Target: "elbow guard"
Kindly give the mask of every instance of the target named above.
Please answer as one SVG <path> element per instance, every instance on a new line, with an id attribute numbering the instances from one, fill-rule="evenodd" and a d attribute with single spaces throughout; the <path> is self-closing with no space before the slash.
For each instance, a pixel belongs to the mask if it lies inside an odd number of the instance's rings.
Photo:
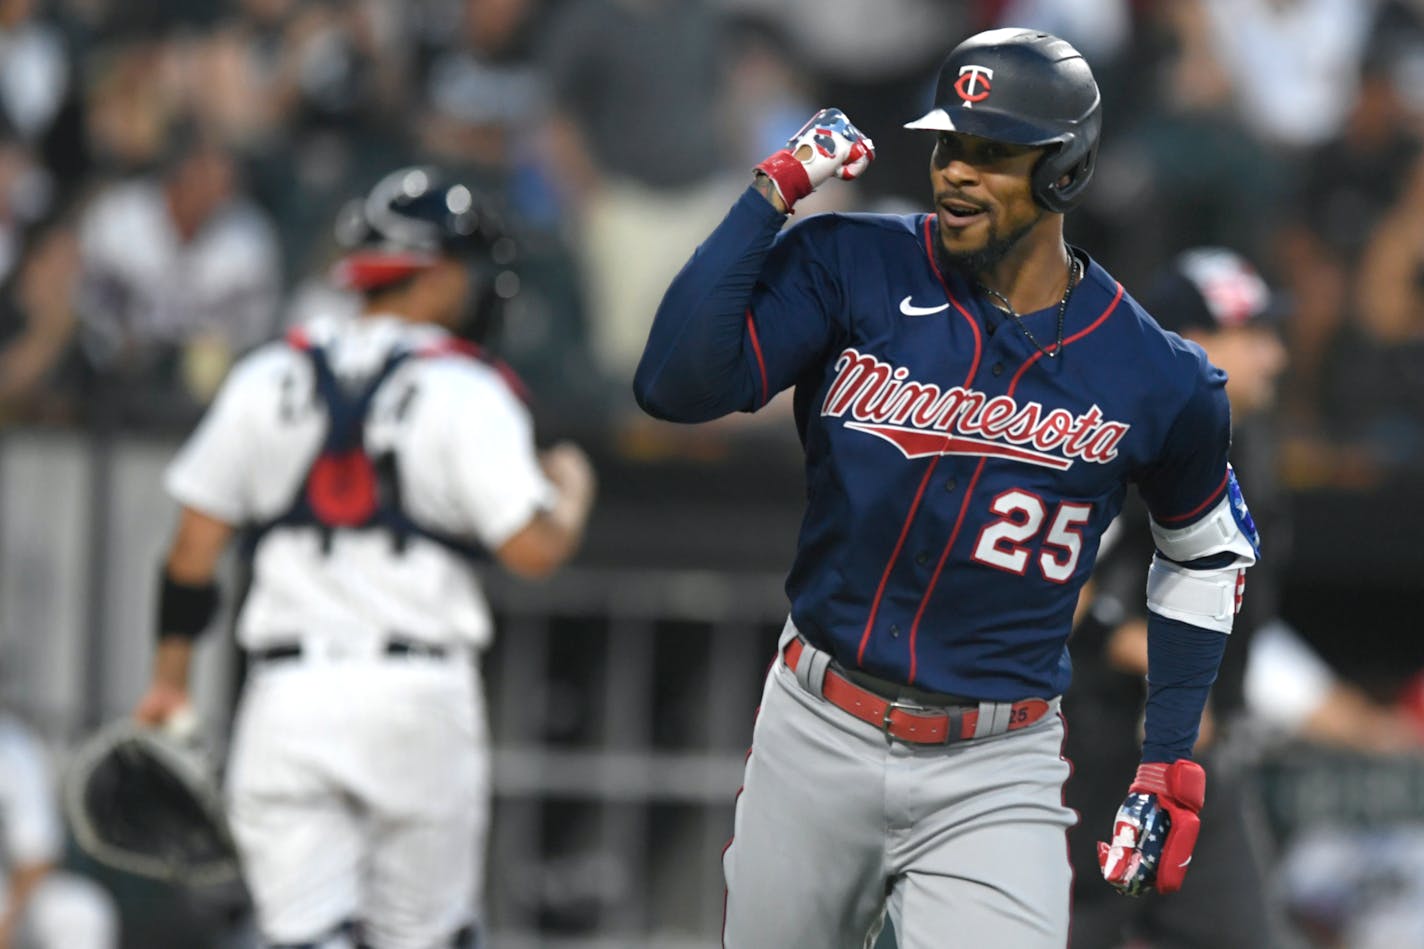
<path id="1" fill-rule="evenodd" d="M 165 568 L 161 573 L 157 634 L 157 638 L 179 637 L 191 640 L 196 638 L 208 627 L 217 611 L 219 597 L 216 581 L 203 584 L 191 584 L 175 581 Z"/>
<path id="2" fill-rule="evenodd" d="M 1245 569 L 1259 560 L 1259 536 L 1233 473 L 1229 471 L 1226 495 L 1205 517 L 1183 528 L 1166 528 L 1153 520 L 1151 528 L 1156 548 L 1147 583 L 1148 608 L 1166 618 L 1229 634 L 1243 594 Z"/>
<path id="3" fill-rule="evenodd" d="M 1183 528 L 1167 528 L 1152 519 L 1151 529 L 1157 550 L 1165 557 L 1178 563 L 1186 563 L 1223 554 L 1231 555 L 1231 566 L 1245 568 L 1256 562 L 1260 556 L 1260 538 L 1233 473 L 1229 473 L 1226 494 L 1206 516 Z"/>
<path id="4" fill-rule="evenodd" d="M 1244 587 L 1244 567 L 1234 566 L 1205 570 L 1188 568 L 1164 558 L 1160 553 L 1154 555 L 1147 581 L 1147 605 L 1151 611 L 1164 617 L 1225 634 L 1231 633 L 1235 614 L 1239 608 Z"/>

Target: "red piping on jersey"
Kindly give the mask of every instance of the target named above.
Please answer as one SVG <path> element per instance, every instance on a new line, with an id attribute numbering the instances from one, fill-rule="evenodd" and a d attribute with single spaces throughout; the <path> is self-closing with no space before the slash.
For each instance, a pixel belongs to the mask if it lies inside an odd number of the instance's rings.
<path id="1" fill-rule="evenodd" d="M 862 662 L 889 577 L 907 538 L 909 529 L 918 510 L 941 455 L 936 454 L 927 468 L 906 517 L 894 548 L 887 562 L 872 602 L 867 621 L 857 652 L 857 665 Z M 975 354 L 963 386 L 968 387 L 977 373 L 982 354 L 982 338 L 978 324 L 953 295 L 934 257 L 930 225 L 931 219 L 927 214 L 924 225 L 925 249 L 929 263 L 948 300 L 967 322 L 974 336 L 975 344 Z M 912 645 L 911 650 L 911 667 L 913 671 L 914 659 Z M 946 434 L 944 444 L 948 443 L 950 435 Z"/>
<path id="2" fill-rule="evenodd" d="M 958 518 L 938 561 L 934 572 L 922 598 L 911 627 L 909 641 L 911 657 L 908 684 L 914 684 L 916 675 L 917 661 L 916 648 L 918 627 L 940 577 L 948 556 L 956 541 L 964 519 L 968 503 L 976 487 L 987 458 L 983 458 L 968 485 Z M 1100 316 L 1084 329 L 1064 339 L 1063 347 L 1088 335 L 1102 325 L 1115 309 L 1123 294 L 1123 287 L 1118 282 L 1115 296 Z M 1037 350 L 1029 357 L 1015 374 L 1007 390 L 1007 395 L 1012 396 L 1025 371 L 1043 355 L 1043 350 Z M 927 218 L 926 233 L 928 240 L 928 222 Z"/>
<path id="3" fill-rule="evenodd" d="M 933 457 L 921 481 L 892 553 L 886 564 L 870 609 L 867 623 L 862 635 L 857 654 L 857 665 L 861 664 L 876 617 L 892 568 L 902 549 L 911 524 L 925 493 L 926 488 L 941 456 L 937 454 Z"/>
<path id="4" fill-rule="evenodd" d="M 1121 299 L 1124 291 L 1121 284 L 1117 283 L 1114 297 L 1102 314 L 1092 323 L 1082 330 L 1063 340 L 1062 347 L 1081 339 L 1097 329 L 1114 311 Z M 1008 389 L 1008 394 L 1013 395 L 1017 385 L 1028 368 L 1044 355 L 1044 350 L 1037 349 L 1015 374 Z"/>
<path id="5" fill-rule="evenodd" d="M 750 339 L 760 373 L 761 389 L 761 397 L 760 404 L 765 405 L 769 397 L 767 375 L 763 354 L 755 326 L 751 309 L 749 307 L 746 312 L 746 323 Z"/>
<path id="6" fill-rule="evenodd" d="M 1213 504 L 1221 495 L 1228 483 L 1230 473 L 1228 470 L 1219 484 L 1208 497 L 1201 504 L 1184 514 L 1161 518 L 1154 518 L 1160 523 L 1174 523 L 1189 520 Z"/>
<path id="7" fill-rule="evenodd" d="M 939 579 L 950 552 L 954 545 L 965 518 L 969 502 L 988 459 L 986 457 L 981 459 L 966 489 L 959 513 L 949 538 L 943 550 L 912 622 L 909 639 L 910 661 L 908 684 L 913 684 L 916 678 L 917 662 L 916 644 L 918 627 Z"/>
<path id="8" fill-rule="evenodd" d="M 962 386 L 968 387 L 977 373 L 982 354 L 982 339 L 978 322 L 953 295 L 936 261 L 933 249 L 930 225 L 932 219 L 928 214 L 925 218 L 924 230 L 925 251 L 932 269 L 944 290 L 947 299 L 966 321 L 973 331 L 975 340 L 975 354 L 970 371 Z"/>

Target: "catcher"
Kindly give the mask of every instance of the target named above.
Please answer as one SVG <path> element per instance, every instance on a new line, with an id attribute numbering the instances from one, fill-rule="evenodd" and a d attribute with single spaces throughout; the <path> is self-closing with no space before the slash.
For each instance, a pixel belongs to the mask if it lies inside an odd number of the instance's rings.
<path id="1" fill-rule="evenodd" d="M 482 845 L 487 831 L 488 745 L 476 656 L 492 637 L 491 618 L 473 564 L 487 555 L 522 577 L 544 577 L 573 555 L 580 542 L 596 486 L 585 453 L 570 443 L 536 453 L 529 413 L 512 378 L 469 341 L 489 333 L 502 301 L 515 290 L 514 243 L 480 195 L 426 167 L 394 171 L 342 220 L 351 252 L 338 266 L 340 281 L 365 299 L 359 318 L 316 320 L 237 363 L 204 420 L 167 471 L 166 486 L 182 510 L 160 579 L 158 642 L 151 685 L 134 712 L 141 722 L 159 724 L 188 705 L 188 670 L 193 641 L 210 623 L 218 605 L 215 569 L 238 528 L 251 531 L 253 581 L 236 626 L 250 669 L 236 718 L 227 774 L 228 818 L 267 945 L 410 949 L 477 944 Z"/>

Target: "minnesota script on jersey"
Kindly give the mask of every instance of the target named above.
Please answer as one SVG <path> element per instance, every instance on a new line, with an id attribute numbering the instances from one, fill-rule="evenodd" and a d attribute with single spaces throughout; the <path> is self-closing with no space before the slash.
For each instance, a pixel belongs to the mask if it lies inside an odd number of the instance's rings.
<path id="1" fill-rule="evenodd" d="M 1078 591 L 1090 572 L 1102 533 L 1119 511 L 1128 483 L 1137 483 L 1159 525 L 1180 529 L 1208 515 L 1227 493 L 1230 420 L 1222 372 L 1209 364 L 1200 348 L 1160 329 L 1110 274 L 1078 250 L 1085 271 L 1066 308 L 1063 350 L 1050 358 L 1028 335 L 1051 347 L 1056 337 L 1057 306 L 1023 316 L 1023 327 L 991 307 L 963 276 L 940 266 L 932 215 L 825 214 L 777 232 L 785 218 L 750 189 L 673 284 L 662 306 L 706 313 L 724 303 L 737 304 L 740 339 L 732 339 L 727 318 L 655 323 L 636 388 L 650 412 L 681 421 L 702 421 L 734 410 L 755 411 L 782 389 L 794 386 L 796 422 L 806 451 L 807 508 L 787 585 L 793 621 L 806 637 L 848 665 L 935 691 L 1000 702 L 1062 693 L 1069 681 L 1066 644 Z M 722 353 L 668 390 L 657 374 L 687 342 L 688 334 L 704 333 L 701 352 Z"/>

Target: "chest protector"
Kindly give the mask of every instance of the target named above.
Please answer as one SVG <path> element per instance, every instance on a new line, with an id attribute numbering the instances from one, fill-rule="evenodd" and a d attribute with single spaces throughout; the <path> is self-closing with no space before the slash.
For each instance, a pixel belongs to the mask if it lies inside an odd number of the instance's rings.
<path id="1" fill-rule="evenodd" d="M 315 527 L 320 531 L 323 551 L 329 554 L 335 530 L 381 530 L 391 535 L 395 551 L 403 553 L 412 535 L 429 539 L 470 560 L 485 559 L 486 551 L 472 540 L 451 535 L 413 520 L 403 507 L 399 459 L 393 450 L 374 455 L 365 444 L 366 423 L 376 394 L 397 368 L 410 359 L 457 353 L 480 359 L 483 354 L 455 343 L 419 351 L 399 350 L 389 355 L 375 373 L 348 389 L 332 370 L 324 347 L 310 343 L 302 333 L 289 334 L 287 342 L 308 357 L 313 370 L 315 396 L 324 404 L 330 422 L 320 451 L 308 469 L 296 495 L 285 512 L 253 529 L 249 542 L 253 549 L 269 530 L 280 527 Z"/>

